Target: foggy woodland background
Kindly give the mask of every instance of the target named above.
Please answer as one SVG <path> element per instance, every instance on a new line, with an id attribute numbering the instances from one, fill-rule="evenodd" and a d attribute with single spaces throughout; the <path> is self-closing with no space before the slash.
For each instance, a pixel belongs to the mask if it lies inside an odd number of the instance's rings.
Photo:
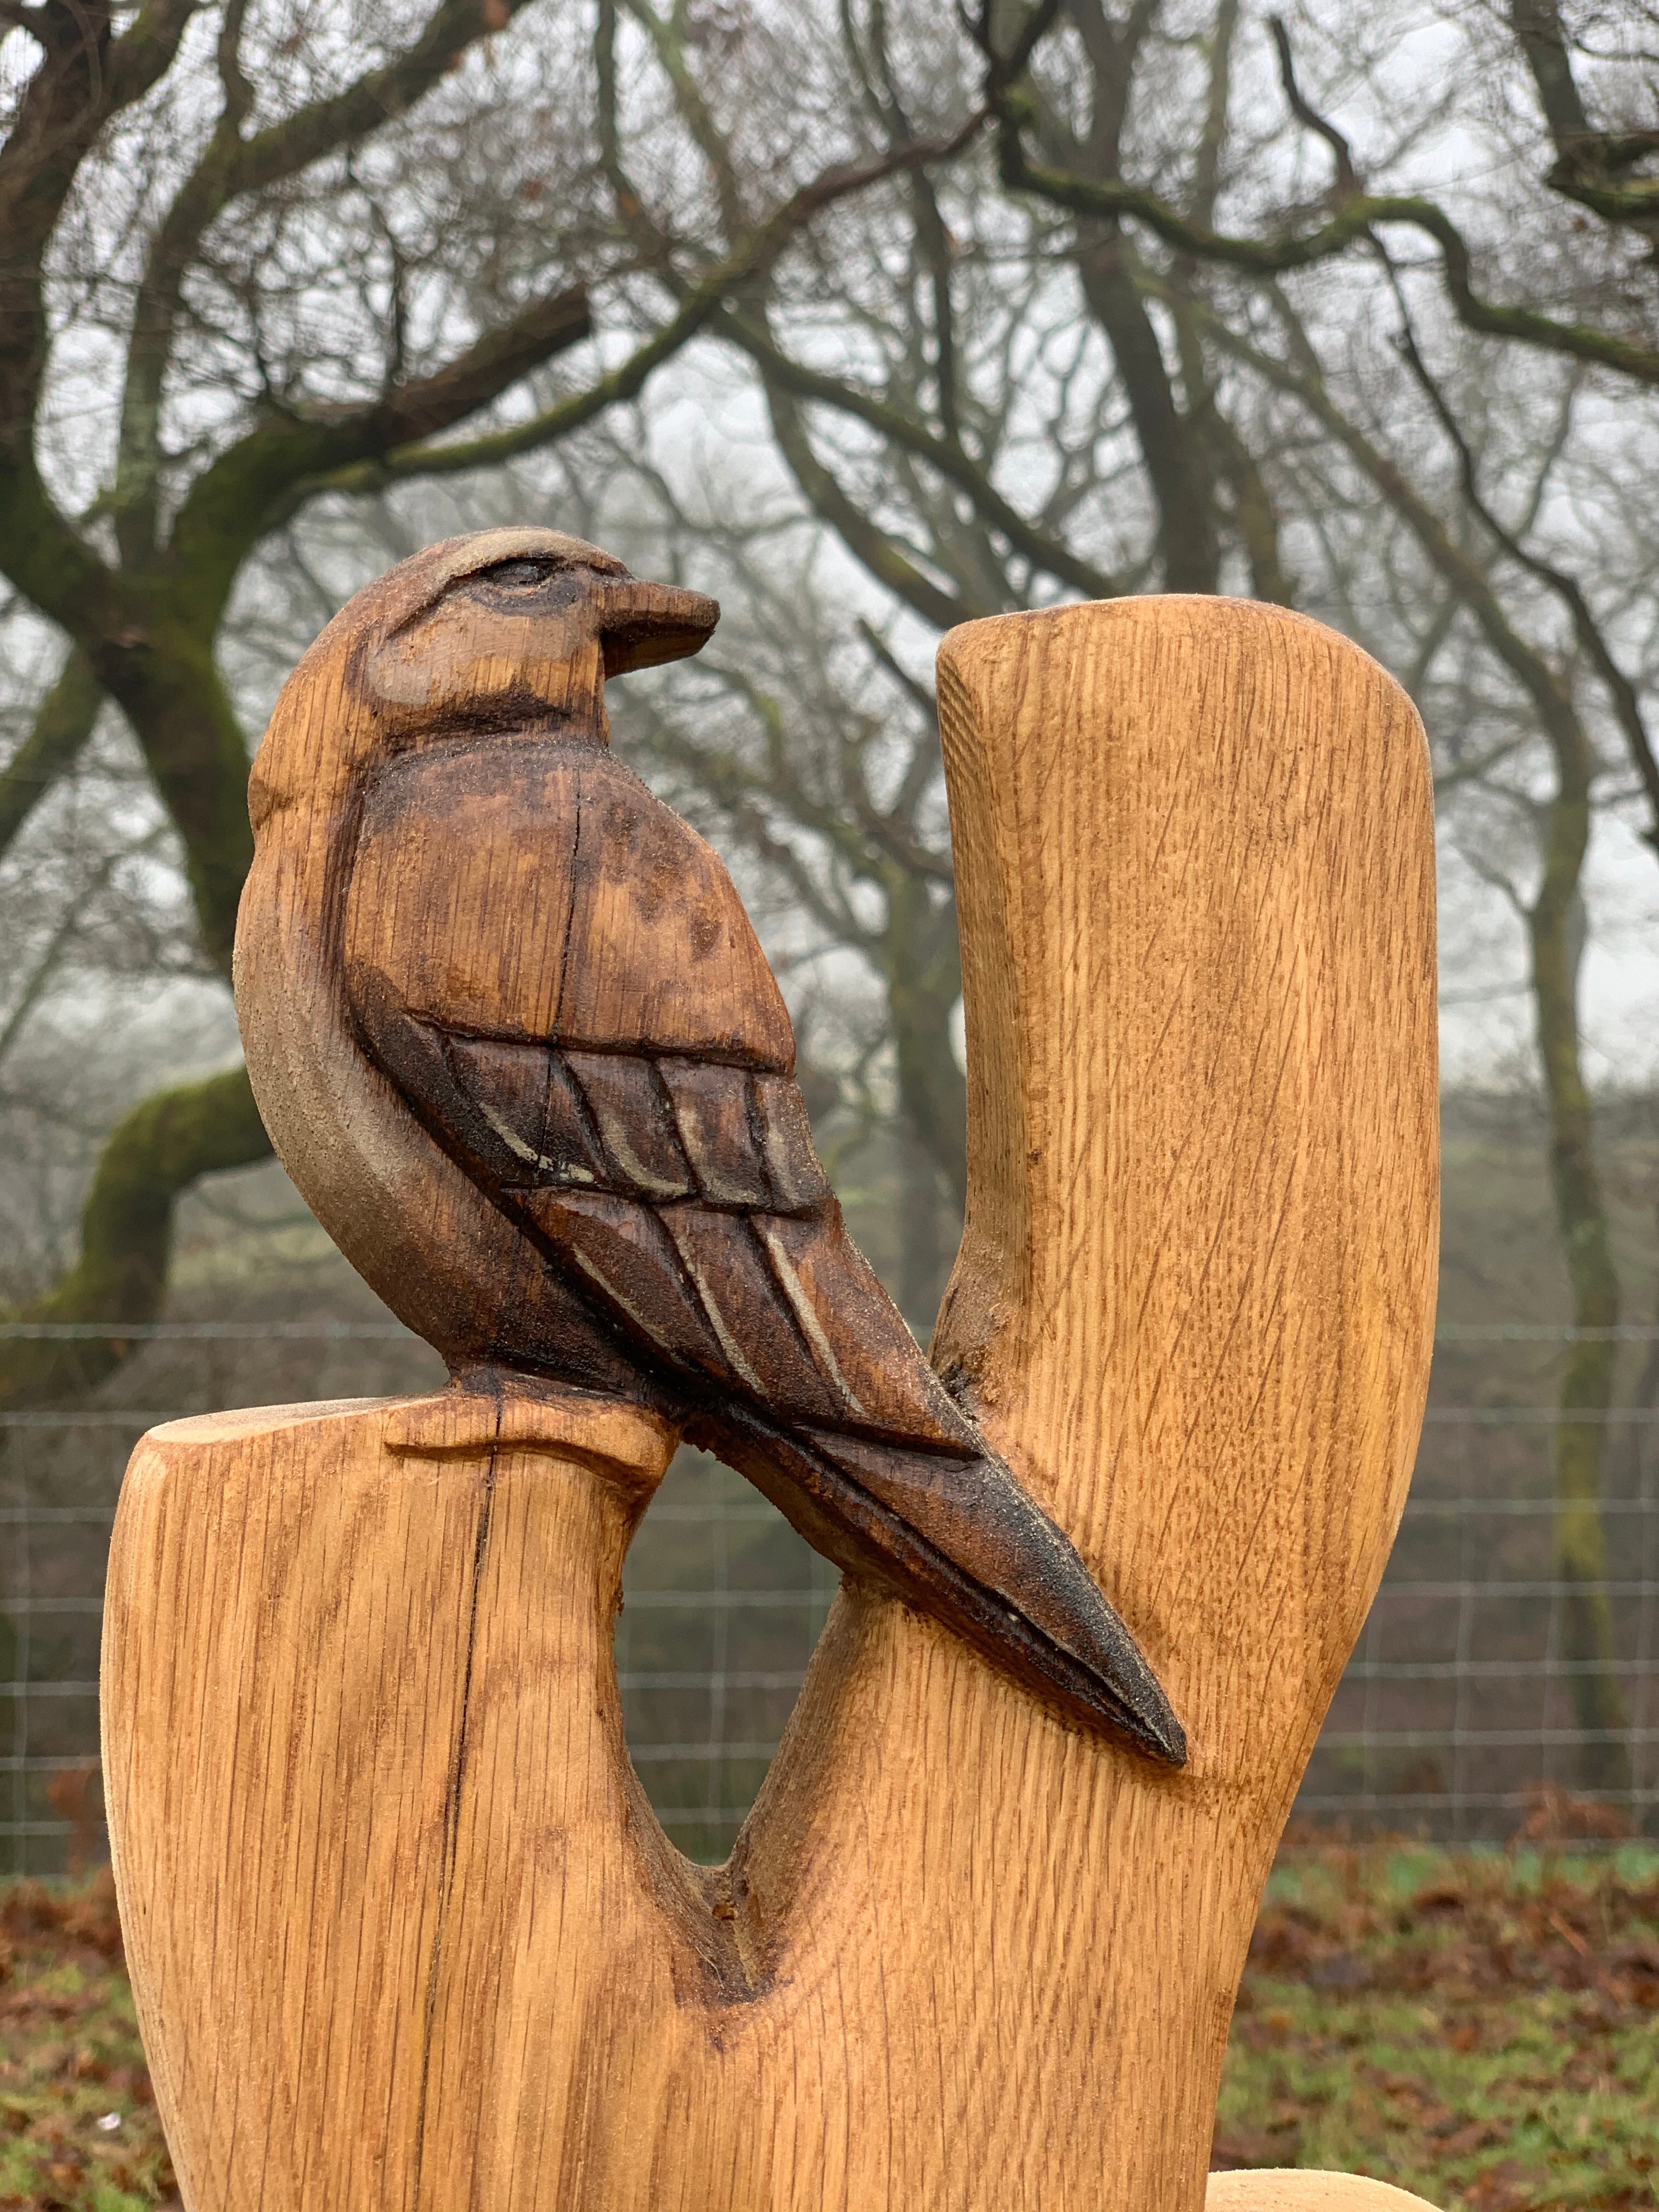
<path id="1" fill-rule="evenodd" d="M 1278 20 L 1249 0 L 578 0 L 0 1 L 0 1298 L 9 1321 L 60 1332 L 0 1335 L 0 1407 L 161 1407 L 325 1391 L 344 1370 L 278 1343 L 213 1366 L 67 1324 L 374 1314 L 272 1164 L 239 1065 L 226 970 L 248 839 L 246 763 L 279 684 L 317 629 L 357 585 L 427 540 L 495 521 L 545 521 L 720 597 L 725 618 L 701 659 L 612 687 L 616 747 L 717 843 L 746 894 L 795 1014 L 809 1105 L 855 1230 L 924 1338 L 960 1225 L 964 1100 L 951 860 L 931 690 L 933 646 L 951 623 L 1003 610 L 1153 590 L 1243 594 L 1295 606 L 1356 638 L 1411 690 L 1431 734 L 1439 789 L 1448 1183 L 1443 1320 L 1577 1326 L 1573 1342 L 1444 1354 L 1437 1388 L 1467 1403 L 1550 1402 L 1569 1413 L 1543 1437 L 1580 1787 L 1629 1789 L 1602 1495 L 1629 1487 L 1615 1412 L 1659 1400 L 1659 781 L 1650 732 L 1659 665 L 1659 10 L 1631 0 L 1309 0 Z M 392 1343 L 350 1368 L 352 1388 L 426 1377 L 422 1353 Z"/>

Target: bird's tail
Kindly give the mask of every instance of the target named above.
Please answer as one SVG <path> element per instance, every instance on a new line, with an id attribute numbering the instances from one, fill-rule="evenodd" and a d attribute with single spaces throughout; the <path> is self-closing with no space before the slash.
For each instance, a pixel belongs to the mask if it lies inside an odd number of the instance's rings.
<path id="1" fill-rule="evenodd" d="M 743 1409 L 729 1408 L 705 1427 L 710 1446 L 769 1497 L 811 1545 L 855 1577 L 877 1580 L 897 1596 L 947 1624 L 1002 1668 L 1077 1720 L 1120 1733 L 1150 1756 L 1177 1767 L 1187 1759 L 1185 1732 L 1136 1643 L 1062 1532 L 1028 1497 L 1004 1462 L 985 1447 L 957 1455 L 905 1443 L 816 1428 L 775 1427 Z"/>

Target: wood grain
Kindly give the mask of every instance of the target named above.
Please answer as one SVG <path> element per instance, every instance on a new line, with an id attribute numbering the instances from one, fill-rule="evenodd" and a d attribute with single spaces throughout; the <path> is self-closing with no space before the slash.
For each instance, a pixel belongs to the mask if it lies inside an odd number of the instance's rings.
<path id="1" fill-rule="evenodd" d="M 1434 2212 L 1425 2199 L 1374 2179 L 1321 2171 L 1265 2170 L 1212 2176 L 1206 2196 L 1207 2212 Z"/>
<path id="2" fill-rule="evenodd" d="M 673 1434 L 662 1415 L 555 1386 L 178 1425 L 140 1445 L 118 1517 L 106 1636 L 106 1784 L 137 1998 L 190 2212 L 592 2208 L 597 2212 L 1198 2212 L 1228 2019 L 1262 1881 L 1321 1717 L 1376 1585 L 1404 1496 L 1426 1386 L 1437 1245 L 1432 860 L 1425 744 L 1405 697 L 1363 654 L 1317 626 L 1272 609 L 1175 599 L 1080 607 L 969 626 L 940 648 L 940 694 L 963 928 L 971 1106 L 969 1223 L 934 1347 L 996 1448 L 1121 1606 L 1188 1729 L 1189 1765 L 1170 1771 L 1065 1722 L 942 1626 L 866 1584 L 836 1599 L 785 1742 L 728 1868 L 693 1869 L 662 1838 L 626 1762 L 610 1652 L 622 1557 Z M 1363 2185 L 1221 2176 L 1214 2206 L 1385 2204 Z"/>

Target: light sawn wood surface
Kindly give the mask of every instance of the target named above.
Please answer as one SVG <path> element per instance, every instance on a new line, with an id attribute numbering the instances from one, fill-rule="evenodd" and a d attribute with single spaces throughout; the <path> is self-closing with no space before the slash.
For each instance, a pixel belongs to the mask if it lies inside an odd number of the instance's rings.
<path id="1" fill-rule="evenodd" d="M 1356 648 L 1294 615 L 1221 600 L 1171 599 L 1095 605 L 968 626 L 940 648 L 940 696 L 963 922 L 971 1110 L 969 1222 L 933 1354 L 1129 1622 L 1187 1732 L 1189 1763 L 1170 1770 L 1066 1720 L 938 1623 L 861 1584 L 836 1599 L 785 1742 L 728 1868 L 692 1869 L 663 1839 L 626 1760 L 611 1656 L 623 1553 L 674 1441 L 659 1412 L 573 1389 L 278 1409 L 171 1425 L 139 1445 L 118 1515 L 105 1626 L 106 1772 L 118 1883 L 143 2030 L 189 2212 L 1199 2212 L 1228 2019 L 1262 1883 L 1316 1730 L 1381 1572 L 1407 1481 L 1427 1382 L 1437 1231 L 1432 860 L 1425 748 L 1404 695 Z M 1365 2184 L 1222 2176 L 1214 2206 L 1384 2207 Z"/>
<path id="2" fill-rule="evenodd" d="M 1210 2180 L 1206 2200 L 1207 2212 L 1434 2212 L 1424 2199 L 1374 2179 L 1330 2172 L 1272 2170 L 1214 2175 Z"/>

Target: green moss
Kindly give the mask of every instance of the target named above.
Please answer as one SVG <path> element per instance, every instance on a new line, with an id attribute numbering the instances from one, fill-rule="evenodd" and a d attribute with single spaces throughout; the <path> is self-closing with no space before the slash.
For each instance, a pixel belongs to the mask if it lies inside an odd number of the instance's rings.
<path id="1" fill-rule="evenodd" d="M 203 1080 L 155 1094 L 126 1114 L 107 1139 L 82 1213 L 81 1259 L 51 1293 L 24 1308 L 16 1318 L 43 1322 L 149 1322 L 159 1312 L 165 1296 L 175 1200 L 201 1176 L 252 1164 L 269 1156 L 271 1147 L 257 1110 L 245 1068 L 240 1066 Z M 51 1401 L 89 1386 L 119 1362 L 125 1349 L 118 1340 L 16 1341 L 0 1343 L 0 1404 L 15 1409 Z"/>

